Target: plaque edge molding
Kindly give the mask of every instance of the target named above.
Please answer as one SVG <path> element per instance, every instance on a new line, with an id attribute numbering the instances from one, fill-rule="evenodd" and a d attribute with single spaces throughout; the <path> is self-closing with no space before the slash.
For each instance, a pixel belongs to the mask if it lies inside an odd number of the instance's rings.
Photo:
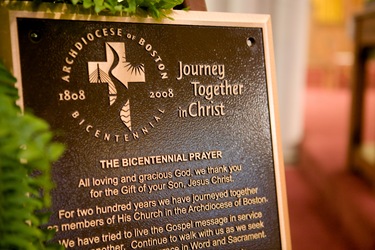
<path id="1" fill-rule="evenodd" d="M 277 82 L 276 77 L 273 41 L 271 18 L 264 25 L 263 29 L 264 51 L 266 69 L 266 73 L 270 119 L 270 124 L 272 140 L 272 146 L 274 163 L 275 173 L 275 183 L 276 187 L 279 216 L 280 230 L 282 245 L 282 249 L 291 249 L 291 241 L 288 206 L 287 199 L 286 182 L 284 161 L 283 156 L 281 142 L 281 131 L 278 107 Z"/>
<path id="2" fill-rule="evenodd" d="M 271 21 L 270 15 L 256 14 L 223 13 L 219 12 L 185 11 L 174 10 L 171 16 L 174 20 L 166 19 L 159 21 L 151 18 L 142 18 L 123 16 L 110 16 L 93 14 L 75 6 L 69 6 L 65 4 L 55 4 L 43 3 L 38 10 L 34 11 L 30 2 L 18 2 L 7 7 L 0 5 L 0 20 L 3 26 L 0 30 L 0 34 L 4 35 L 0 42 L 0 56 L 3 57 L 5 66 L 8 67 L 18 80 L 16 86 L 18 89 L 20 98 L 17 103 L 23 111 L 24 109 L 18 39 L 17 24 L 17 18 L 29 18 L 90 21 L 135 23 L 148 23 L 153 24 L 176 25 L 210 26 L 225 27 L 246 27 L 261 28 L 264 44 L 264 51 L 267 85 L 269 108 L 272 148 L 275 176 L 275 184 L 277 199 L 279 223 L 281 245 L 282 249 L 291 249 L 291 242 L 288 207 L 287 203 L 285 169 L 284 164 L 281 143 L 281 135 L 279 119 L 275 65 Z"/>

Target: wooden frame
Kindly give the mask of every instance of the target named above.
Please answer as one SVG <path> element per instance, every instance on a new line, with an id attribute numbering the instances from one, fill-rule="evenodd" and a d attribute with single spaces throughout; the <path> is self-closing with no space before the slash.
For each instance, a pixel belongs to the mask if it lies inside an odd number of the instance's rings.
<path id="1" fill-rule="evenodd" d="M 367 58 L 369 49 L 375 49 L 375 33 L 373 28 L 375 21 L 375 6 L 370 6 L 363 13 L 356 16 L 355 21 L 356 34 L 355 39 L 354 67 L 353 72 L 352 94 L 351 107 L 349 143 L 348 154 L 348 164 L 349 168 L 358 173 L 359 173 L 373 185 L 375 184 L 375 165 L 368 160 L 364 148 L 362 144 L 363 140 L 362 136 L 364 129 L 364 113 L 365 75 L 365 65 Z M 375 153 L 375 148 L 372 148 L 373 154 Z"/>
<path id="2" fill-rule="evenodd" d="M 2 40 L 1 48 L 9 48 L 1 51 L 0 55 L 6 59 L 6 64 L 12 68 L 14 73 L 18 79 L 18 86 L 21 98 L 19 103 L 21 107 L 24 107 L 23 92 L 24 87 L 23 84 L 21 64 L 19 55 L 21 54 L 18 44 L 19 34 L 17 34 L 17 18 L 27 18 L 87 21 L 121 23 L 131 23 L 169 25 L 184 27 L 190 26 L 195 27 L 218 27 L 230 29 L 245 28 L 259 28 L 262 32 L 262 41 L 264 53 L 264 66 L 266 86 L 265 86 L 268 98 L 268 104 L 270 135 L 272 144 L 273 166 L 274 172 L 276 196 L 276 206 L 281 243 L 280 247 L 283 249 L 290 249 L 291 245 L 289 229 L 289 224 L 286 193 L 284 168 L 282 155 L 277 106 L 276 83 L 273 53 L 272 34 L 270 16 L 266 15 L 259 15 L 219 13 L 199 12 L 189 11 L 191 12 L 177 11 L 173 14 L 173 20 L 166 19 L 160 22 L 149 18 L 142 19 L 136 18 L 93 15 L 82 9 L 77 15 L 75 7 L 63 5 L 52 6 L 47 4 L 42 6 L 36 13 L 32 11 L 22 3 L 20 9 L 20 5 L 14 7 L 14 10 L 2 10 L 2 23 L 9 25 L 10 29 L 1 31 L 2 36 Z"/>

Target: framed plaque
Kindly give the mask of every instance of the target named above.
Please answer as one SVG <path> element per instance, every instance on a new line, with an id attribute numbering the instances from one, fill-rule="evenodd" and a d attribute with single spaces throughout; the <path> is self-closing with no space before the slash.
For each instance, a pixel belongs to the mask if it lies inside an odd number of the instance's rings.
<path id="1" fill-rule="evenodd" d="M 55 240 L 68 249 L 268 249 L 290 249 L 284 172 L 278 128 L 276 90 L 270 17 L 265 15 L 252 15 L 175 11 L 170 18 L 159 22 L 152 19 L 93 15 L 77 11 L 78 7 L 42 5 L 43 10 L 33 11 L 25 4 L 21 6 L 2 11 L 2 28 L 2 56 L 18 78 L 18 87 L 21 98 L 19 102 L 23 109 L 32 111 L 49 122 L 58 140 L 66 145 L 66 152 L 53 167 L 53 178 L 56 184 L 53 194 L 52 215 L 48 226 L 57 229 Z"/>

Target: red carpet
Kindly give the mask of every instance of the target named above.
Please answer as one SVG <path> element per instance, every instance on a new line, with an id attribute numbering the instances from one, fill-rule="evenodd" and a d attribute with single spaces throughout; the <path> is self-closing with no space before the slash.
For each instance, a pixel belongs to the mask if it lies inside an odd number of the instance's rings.
<path id="1" fill-rule="evenodd" d="M 309 185 L 299 171 L 294 167 L 288 167 L 286 171 L 286 176 L 288 196 L 291 237 L 293 250 L 351 250 L 337 225 L 332 220 L 320 203 L 319 197 Z"/>
<path id="2" fill-rule="evenodd" d="M 346 167 L 346 160 L 348 141 L 350 102 L 350 93 L 347 89 L 331 90 L 325 90 L 310 88 L 306 91 L 305 114 L 305 132 L 301 147 L 300 160 L 296 166 L 288 167 L 286 172 L 292 244 L 294 250 L 324 249 L 331 250 L 349 250 L 353 249 L 368 250 L 375 249 L 375 194 L 364 181 L 349 171 Z"/>

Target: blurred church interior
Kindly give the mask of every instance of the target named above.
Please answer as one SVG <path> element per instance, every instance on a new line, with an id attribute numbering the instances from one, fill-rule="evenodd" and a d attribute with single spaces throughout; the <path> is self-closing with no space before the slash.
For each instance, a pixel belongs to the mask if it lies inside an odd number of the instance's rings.
<path id="1" fill-rule="evenodd" d="M 375 85 L 375 1 L 361 0 L 205 0 L 207 11 L 270 14 L 272 21 L 279 105 L 279 111 L 286 176 L 292 246 L 294 250 L 325 249 L 333 250 L 360 249 L 375 249 Z"/>

